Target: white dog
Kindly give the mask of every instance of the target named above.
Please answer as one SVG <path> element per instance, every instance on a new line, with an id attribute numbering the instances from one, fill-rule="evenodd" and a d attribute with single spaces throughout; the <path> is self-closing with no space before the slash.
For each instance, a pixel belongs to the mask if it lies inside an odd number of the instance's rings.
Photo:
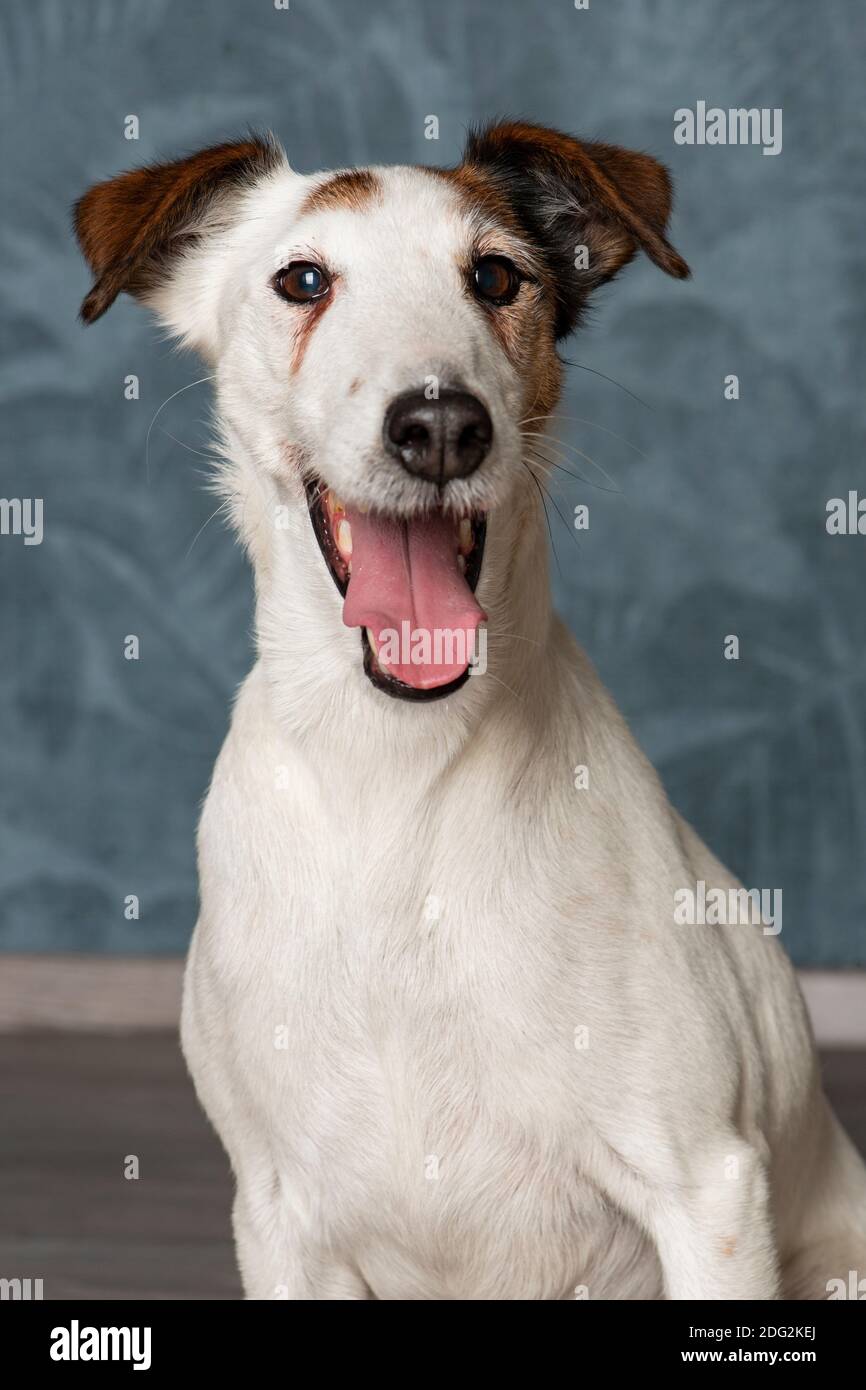
<path id="1" fill-rule="evenodd" d="M 675 278 L 689 271 L 666 238 L 670 180 L 653 158 L 514 122 L 473 134 L 458 169 L 384 168 L 299 176 L 272 141 L 252 139 L 120 176 L 90 190 L 75 209 L 79 239 L 97 278 L 81 312 L 91 322 L 124 290 L 142 299 L 214 368 L 225 467 L 220 481 L 255 569 L 259 660 L 243 686 L 205 805 L 200 833 L 201 910 L 187 969 L 181 1036 L 200 1099 L 228 1149 L 237 1184 L 233 1230 L 249 1298 L 508 1300 L 827 1297 L 828 1281 L 866 1270 L 866 1170 L 824 1100 L 809 1024 L 791 965 L 762 924 L 681 925 L 674 900 L 697 885 L 734 892 L 738 885 L 676 812 L 586 658 L 551 612 L 538 461 L 526 455 L 554 409 L 562 376 L 555 343 L 575 326 L 590 292 L 641 250 Z"/>

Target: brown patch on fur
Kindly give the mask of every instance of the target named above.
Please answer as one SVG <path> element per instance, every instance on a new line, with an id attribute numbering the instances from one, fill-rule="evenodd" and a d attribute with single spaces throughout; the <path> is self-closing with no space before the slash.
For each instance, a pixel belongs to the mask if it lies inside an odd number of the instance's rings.
<path id="1" fill-rule="evenodd" d="M 377 177 L 370 170 L 358 169 L 341 172 L 332 177 L 311 192 L 302 205 L 300 211 L 302 215 L 334 207 L 341 207 L 356 211 L 362 210 L 366 205 L 381 193 L 381 186 Z"/>
<path id="2" fill-rule="evenodd" d="M 480 306 L 507 356 L 514 366 L 524 385 L 523 416 L 548 414 L 560 395 L 563 368 L 556 354 L 552 307 L 541 286 L 528 287 L 522 291 L 523 304 L 520 297 L 512 304 L 499 307 Z"/>
<path id="3" fill-rule="evenodd" d="M 360 378 L 355 378 L 350 385 L 348 392 L 349 395 L 355 395 L 363 383 Z"/>
<path id="4" fill-rule="evenodd" d="M 550 414 L 559 400 L 562 388 L 563 368 L 553 345 L 552 326 L 548 318 L 543 331 L 538 332 L 528 357 L 526 380 L 525 407 L 523 421 L 529 425 L 531 417 L 542 417 Z M 531 421 L 531 428 L 543 431 L 545 427 L 544 419 Z"/>
<path id="5" fill-rule="evenodd" d="M 275 143 L 258 137 L 213 147 L 181 160 L 134 169 L 90 188 L 74 207 L 74 226 L 82 250 L 97 279 L 81 306 L 81 317 L 88 325 L 105 313 L 121 291 L 139 295 L 154 287 L 165 274 L 168 258 L 189 241 L 213 199 L 227 189 L 243 187 L 281 164 L 282 155 Z"/>
<path id="6" fill-rule="evenodd" d="M 297 312 L 301 316 L 295 335 L 290 367 L 291 374 L 295 374 L 300 368 L 313 333 L 318 323 L 326 311 L 332 299 L 333 291 L 306 306 L 298 307 Z"/>
<path id="7" fill-rule="evenodd" d="M 667 169 L 651 156 L 598 142 L 584 142 L 557 130 L 521 122 L 503 122 L 471 135 L 464 156 L 466 163 L 499 167 L 519 165 L 523 173 L 539 175 L 570 185 L 613 220 L 609 233 L 612 247 L 616 230 L 633 238 L 659 267 L 677 279 L 689 276 L 688 266 L 666 239 L 665 231 L 672 204 L 672 185 Z M 616 270 L 629 256 L 621 244 L 616 250 Z"/>
<path id="8" fill-rule="evenodd" d="M 513 236 L 520 237 L 525 235 L 506 192 L 484 170 L 467 163 L 452 168 L 430 167 L 422 166 L 423 172 L 446 181 L 455 188 L 467 213 L 471 215 L 480 213 L 501 226 Z"/>
<path id="9" fill-rule="evenodd" d="M 498 307 L 479 305 L 504 351 L 513 365 L 523 385 L 521 423 L 529 418 L 550 414 L 560 396 L 563 373 L 562 365 L 556 353 L 552 304 L 541 286 L 527 287 L 513 304 Z M 535 421 L 526 425 L 530 430 L 543 430 L 543 422 Z"/>
<path id="10" fill-rule="evenodd" d="M 555 287 L 543 258 L 538 255 L 539 285 L 523 291 L 519 299 L 510 305 L 495 307 L 478 306 L 500 344 L 520 375 L 525 385 L 524 405 L 526 414 L 550 413 L 561 391 L 562 369 L 556 354 L 552 306 L 555 300 Z M 500 227 L 504 235 L 503 246 L 493 248 L 507 254 L 508 241 L 518 241 L 535 255 L 537 249 L 530 241 L 504 188 L 484 169 L 467 164 L 453 168 L 430 168 L 423 171 L 446 181 L 454 188 L 469 220 L 483 218 L 485 241 L 490 240 L 493 228 Z M 467 280 L 472 266 L 466 266 Z M 525 302 L 532 293 L 532 302 Z"/>
<path id="11" fill-rule="evenodd" d="M 471 198 L 481 182 L 492 186 L 497 200 L 509 204 L 511 224 L 516 223 L 519 234 L 548 262 L 549 284 L 556 301 L 556 337 L 565 336 L 577 324 L 587 294 L 597 286 L 609 280 L 641 249 L 667 274 L 684 279 L 690 270 L 665 236 L 672 200 L 671 180 L 666 169 L 652 157 L 605 144 L 581 141 L 555 130 L 519 122 L 502 122 L 470 135 L 460 170 L 447 171 Z M 575 248 L 584 243 L 589 251 L 589 268 L 575 266 Z M 491 204 L 491 193 L 485 188 L 484 205 Z"/>
<path id="12" fill-rule="evenodd" d="M 555 313 L 555 298 L 541 286 L 535 289 L 534 301 L 522 310 L 518 301 L 500 311 L 504 316 L 515 310 L 513 323 L 506 320 L 510 340 L 506 349 L 519 371 L 524 384 L 524 392 L 521 428 L 543 432 L 546 426 L 543 418 L 552 412 L 560 397 L 563 378 L 563 367 L 556 350 Z"/>

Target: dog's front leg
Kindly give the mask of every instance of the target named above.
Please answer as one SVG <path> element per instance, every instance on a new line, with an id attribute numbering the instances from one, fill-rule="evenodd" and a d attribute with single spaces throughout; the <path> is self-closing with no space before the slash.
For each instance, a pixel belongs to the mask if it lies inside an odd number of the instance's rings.
<path id="1" fill-rule="evenodd" d="M 370 1300 L 373 1295 L 358 1271 L 313 1239 L 304 1237 L 275 1202 L 263 1200 L 263 1192 L 241 1183 L 238 1187 L 233 1208 L 232 1219 L 238 1260 L 246 1299 L 300 1301 L 323 1300 Z"/>
<path id="2" fill-rule="evenodd" d="M 693 1157 L 674 1182 L 658 1184 L 658 1173 L 649 1199 L 646 1220 L 657 1249 L 664 1276 L 666 1297 L 675 1300 L 771 1300 L 779 1297 L 778 1259 L 772 1221 L 766 1166 L 757 1151 L 739 1140 L 722 1140 L 703 1150 L 697 1163 Z"/>

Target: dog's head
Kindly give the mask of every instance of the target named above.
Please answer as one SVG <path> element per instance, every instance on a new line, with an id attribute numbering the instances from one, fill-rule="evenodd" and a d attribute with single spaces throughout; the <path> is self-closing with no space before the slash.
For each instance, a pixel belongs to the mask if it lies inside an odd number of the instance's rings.
<path id="1" fill-rule="evenodd" d="M 461 165 L 454 169 L 373 168 L 310 176 L 295 174 L 274 142 L 256 139 L 220 146 L 176 162 L 135 170 L 90 189 L 75 208 L 77 236 L 97 279 L 81 308 L 87 324 L 100 317 L 123 290 L 145 300 L 176 335 L 213 365 L 239 524 L 263 581 L 269 578 L 272 629 L 281 623 L 279 592 L 290 609 L 329 604 L 326 622 L 341 622 L 358 629 L 350 659 L 380 690 L 409 699 L 435 698 L 462 684 L 484 612 L 502 612 L 506 588 L 519 580 L 517 558 L 539 483 L 525 460 L 527 432 L 541 432 L 559 394 L 561 369 L 555 345 L 576 326 L 590 292 L 613 277 L 641 249 L 670 276 L 685 277 L 689 269 L 664 236 L 672 199 L 667 171 L 651 157 L 520 123 L 500 123 L 470 136 Z"/>

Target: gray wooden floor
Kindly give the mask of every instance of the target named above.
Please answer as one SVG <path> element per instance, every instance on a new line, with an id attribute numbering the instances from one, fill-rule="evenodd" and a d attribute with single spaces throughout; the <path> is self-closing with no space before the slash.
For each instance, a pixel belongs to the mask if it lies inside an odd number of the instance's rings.
<path id="1" fill-rule="evenodd" d="M 234 1299 L 240 1297 L 229 1232 L 231 1181 L 224 1153 L 198 1107 L 173 1034 L 145 1033 L 125 1036 L 51 1033 L 0 1036 L 0 1278 L 43 1278 L 45 1299 Z M 828 1091 L 851 1134 L 866 1153 L 866 1053 L 840 1052 L 824 1057 Z M 126 1156 L 138 1157 L 140 1178 L 130 1181 L 123 1176 Z"/>
<path id="2" fill-rule="evenodd" d="M 21 1034 L 0 1037 L 0 1276 L 43 1278 L 45 1299 L 239 1299 L 229 1225 L 232 1187 L 225 1154 L 199 1108 L 173 1034 L 94 1035 L 70 1033 Z M 131 1181 L 123 1176 L 126 1155 L 138 1156 L 140 1177 Z"/>

